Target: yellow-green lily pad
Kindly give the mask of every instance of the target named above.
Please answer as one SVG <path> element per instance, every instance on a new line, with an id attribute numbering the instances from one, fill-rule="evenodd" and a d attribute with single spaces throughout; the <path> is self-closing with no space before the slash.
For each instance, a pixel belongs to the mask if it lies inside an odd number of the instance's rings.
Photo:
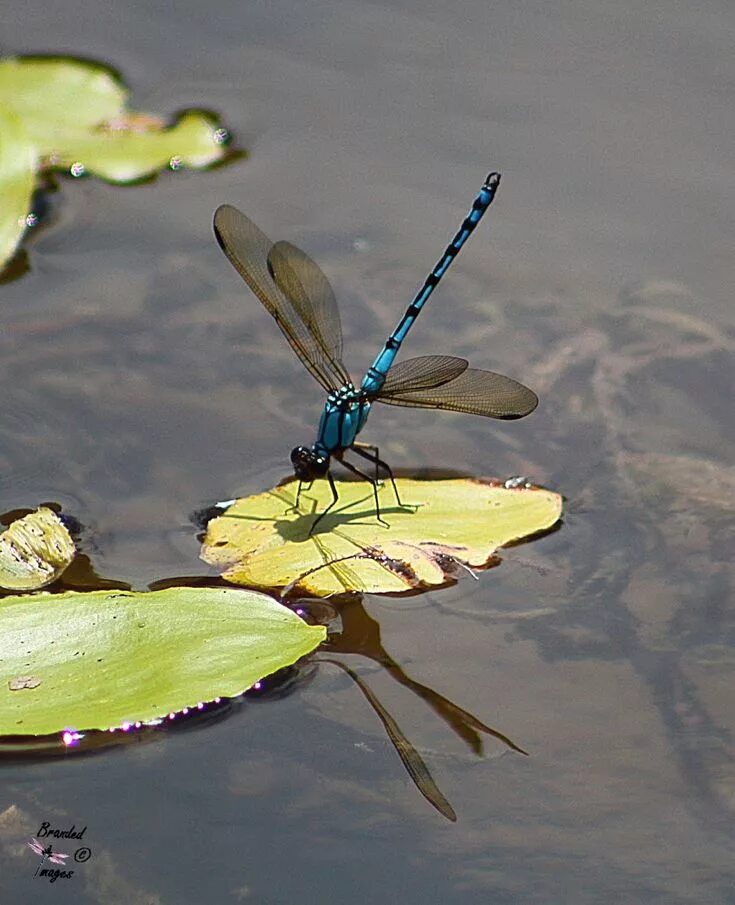
<path id="1" fill-rule="evenodd" d="M 0 268 L 9 260 L 23 234 L 37 172 L 45 170 L 61 170 L 76 176 L 91 174 L 115 183 L 137 182 L 148 178 L 164 167 L 174 170 L 206 167 L 225 159 L 228 134 L 213 114 L 198 110 L 184 111 L 171 126 L 158 116 L 127 109 L 128 92 L 116 74 L 104 65 L 68 57 L 13 57 L 0 60 L 0 198 Z"/>
<path id="2" fill-rule="evenodd" d="M 67 57 L 29 57 L 0 58 L 0 96 L 4 110 L 10 109 L 23 118 L 35 145 L 47 156 L 54 152 L 56 146 L 70 136 L 87 134 L 102 123 L 113 119 L 123 110 L 128 91 L 108 68 L 89 61 Z"/>
<path id="3" fill-rule="evenodd" d="M 41 588 L 56 580 L 72 562 L 75 554 L 75 545 L 66 527 L 58 516 L 48 507 L 41 508 L 13 522 L 0 536 L 0 588 L 18 591 L 29 591 Z"/>
<path id="4" fill-rule="evenodd" d="M 315 481 L 309 491 L 302 491 L 299 510 L 294 510 L 297 484 L 293 482 L 234 502 L 223 514 L 209 522 L 200 557 L 220 571 L 225 580 L 248 587 L 291 590 L 321 596 L 351 592 L 400 593 L 444 584 L 456 576 L 458 565 L 481 569 L 489 564 L 498 548 L 552 528 L 562 515 L 562 497 L 557 493 L 522 482 L 518 484 L 476 479 L 419 480 L 397 479 L 399 494 L 406 508 L 398 507 L 389 482 L 380 488 L 381 512 L 389 527 L 377 522 L 372 487 L 365 482 L 335 482 L 340 500 L 309 536 L 311 525 L 332 499 L 327 481 Z"/>
<path id="5" fill-rule="evenodd" d="M 22 120 L 10 110 L 0 108 L 0 267 L 12 257 L 26 228 L 27 222 L 26 218 L 30 211 L 37 161 L 37 152 L 30 140 Z"/>
<path id="6" fill-rule="evenodd" d="M 108 591 L 8 597 L 0 601 L 0 735 L 46 735 L 73 728 L 76 732 L 128 727 L 151 722 L 222 697 L 236 697 L 261 679 L 293 663 L 316 648 L 326 637 L 324 626 L 311 626 L 267 595 L 231 588 L 177 588 L 151 592 Z"/>
<path id="7" fill-rule="evenodd" d="M 222 158 L 224 151 L 222 144 L 223 133 L 219 132 L 217 120 L 206 112 L 194 111 L 183 114 L 172 126 L 164 128 L 164 123 L 148 118 L 142 121 L 133 117 L 121 118 L 110 126 L 68 140 L 63 147 L 54 152 L 53 160 L 57 169 L 69 169 L 75 177 L 90 173 L 111 182 L 126 183 L 146 178 L 165 167 L 176 170 L 186 167 L 199 168 L 207 166 Z"/>

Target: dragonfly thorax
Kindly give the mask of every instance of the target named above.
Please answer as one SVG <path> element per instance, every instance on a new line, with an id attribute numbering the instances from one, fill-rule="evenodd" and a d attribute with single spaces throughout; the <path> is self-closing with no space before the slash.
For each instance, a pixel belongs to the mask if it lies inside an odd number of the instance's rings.
<path id="1" fill-rule="evenodd" d="M 343 410 L 358 403 L 361 397 L 361 391 L 358 390 L 353 383 L 346 383 L 337 390 L 334 390 L 328 394 L 326 402 L 327 407 L 339 408 Z"/>
<path id="2" fill-rule="evenodd" d="M 316 441 L 313 446 L 314 452 L 328 457 L 351 447 L 365 423 L 370 410 L 371 403 L 366 394 L 351 383 L 347 383 L 337 390 L 332 391 L 327 398 L 320 421 Z"/>

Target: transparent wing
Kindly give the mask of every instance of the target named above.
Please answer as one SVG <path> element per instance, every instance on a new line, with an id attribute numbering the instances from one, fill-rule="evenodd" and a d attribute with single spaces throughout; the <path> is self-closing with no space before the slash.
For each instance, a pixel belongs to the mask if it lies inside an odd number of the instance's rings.
<path id="1" fill-rule="evenodd" d="M 280 240 L 271 249 L 268 260 L 275 282 L 290 301 L 319 347 L 323 362 L 338 374 L 343 385 L 351 379 L 342 362 L 342 332 L 339 311 L 331 285 L 316 263 L 304 252 L 290 243 Z"/>
<path id="2" fill-rule="evenodd" d="M 385 396 L 397 396 L 419 390 L 426 390 L 438 387 L 456 378 L 468 368 L 468 363 L 465 359 L 443 355 L 433 355 L 413 358 L 396 364 L 391 368 L 381 389 L 379 395 L 381 399 Z"/>
<path id="3" fill-rule="evenodd" d="M 321 320 L 321 312 L 329 310 L 329 302 L 320 297 L 315 306 L 305 293 L 296 304 L 282 289 L 275 280 L 270 259 L 274 246 L 265 234 L 248 218 L 232 206 L 222 205 L 216 211 L 214 217 L 214 232 L 223 251 L 248 285 L 269 312 L 304 365 L 326 391 L 338 389 L 345 383 L 342 361 L 332 361 L 326 353 L 327 337 L 341 334 L 338 316 L 336 326 L 327 327 Z M 294 270 L 291 257 L 283 264 L 284 255 L 277 252 L 274 256 L 280 264 L 280 279 L 286 283 L 286 270 Z M 291 279 L 290 286 L 294 288 L 299 279 Z M 303 309 L 311 312 L 305 319 Z M 322 274 L 323 283 L 329 284 Z M 319 328 L 314 332 L 315 323 Z"/>
<path id="4" fill-rule="evenodd" d="M 456 377 L 438 386 L 418 389 L 404 389 L 400 386 L 387 394 L 384 386 L 376 400 L 387 404 L 420 408 L 440 409 L 503 419 L 516 419 L 526 416 L 536 408 L 539 400 L 534 392 L 511 378 L 490 371 L 468 368 Z"/>
<path id="5" fill-rule="evenodd" d="M 44 852 L 44 846 L 34 837 L 32 837 L 32 841 L 27 843 L 31 847 L 33 851 L 39 855 L 42 855 Z"/>

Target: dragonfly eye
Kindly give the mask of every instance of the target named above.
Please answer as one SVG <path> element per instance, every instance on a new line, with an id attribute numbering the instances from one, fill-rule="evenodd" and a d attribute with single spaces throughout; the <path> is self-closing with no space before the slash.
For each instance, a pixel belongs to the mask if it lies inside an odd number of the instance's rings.
<path id="1" fill-rule="evenodd" d="M 325 476 L 328 470 L 329 464 L 329 459 L 323 455 L 319 455 L 312 449 L 308 447 L 300 446 L 293 449 L 291 453 L 291 460 L 296 477 L 302 481 L 310 481 Z"/>

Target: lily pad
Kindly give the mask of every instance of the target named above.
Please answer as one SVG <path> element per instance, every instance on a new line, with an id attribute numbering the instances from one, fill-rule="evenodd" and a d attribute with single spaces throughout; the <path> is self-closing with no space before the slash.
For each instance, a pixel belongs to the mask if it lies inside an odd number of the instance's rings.
<path id="1" fill-rule="evenodd" d="M 69 139 L 63 148 L 54 153 L 55 168 L 68 169 L 76 176 L 91 173 L 110 182 L 125 183 L 147 178 L 165 166 L 175 170 L 185 167 L 205 167 L 220 159 L 223 155 L 222 140 L 217 141 L 217 120 L 209 114 L 197 111 L 183 114 L 169 129 L 151 118 L 147 119 L 145 126 L 137 125 L 134 118 L 128 117 L 103 130 Z"/>
<path id="2" fill-rule="evenodd" d="M 31 195 L 37 172 L 44 170 L 63 170 L 74 176 L 93 174 L 113 183 L 130 183 L 149 178 L 162 168 L 205 167 L 225 159 L 228 133 L 211 113 L 197 110 L 184 111 L 171 126 L 158 116 L 127 110 L 128 91 L 113 71 L 101 65 L 76 58 L 0 58 L 0 187 L 3 203 L 0 209 L 0 266 L 8 261 L 23 234 L 31 204 Z"/>
<path id="3" fill-rule="evenodd" d="M 30 141 L 22 120 L 14 113 L 0 106 L 0 198 L 3 202 L 0 206 L 0 267 L 13 256 L 27 224 L 26 218 L 30 210 L 37 163 L 37 153 Z"/>
<path id="4" fill-rule="evenodd" d="M 220 697 L 234 697 L 251 687 L 255 682 L 288 665 L 315 649 L 327 635 L 324 626 L 311 626 L 264 594 L 227 588 L 178 588 L 149 592 L 103 592 L 51 594 L 6 598 L 0 602 L 0 735 L 47 735 L 72 727 L 77 731 L 102 730 L 150 721 Z M 23 682 L 28 676 L 40 682 L 36 685 Z"/>
<path id="5" fill-rule="evenodd" d="M 13 522 L 0 536 L 0 588 L 28 591 L 41 588 L 56 580 L 72 562 L 75 554 L 75 545 L 67 529 L 59 517 L 50 508 L 41 508 Z"/>
<path id="6" fill-rule="evenodd" d="M 11 57 L 0 59 L 0 96 L 3 108 L 10 109 L 23 118 L 34 144 L 48 155 L 68 136 L 88 134 L 100 124 L 116 117 L 124 107 L 128 92 L 109 69 L 92 62 L 73 58 Z"/>
<path id="7" fill-rule="evenodd" d="M 474 479 L 424 480 L 397 479 L 398 491 L 406 507 L 398 507 L 389 483 L 380 488 L 381 512 L 389 528 L 377 522 L 371 485 L 360 482 L 335 482 L 340 501 L 320 522 L 316 534 L 308 536 L 316 517 L 332 500 L 327 481 L 315 481 L 309 491 L 301 492 L 300 511 L 295 511 L 296 482 L 237 501 L 209 523 L 200 556 L 230 582 L 248 587 L 293 590 L 320 596 L 350 592 L 400 593 L 443 584 L 457 576 L 458 566 L 481 568 L 489 565 L 497 548 L 552 528 L 562 514 L 562 498 L 554 492 L 522 482 L 508 486 L 499 481 Z"/>

